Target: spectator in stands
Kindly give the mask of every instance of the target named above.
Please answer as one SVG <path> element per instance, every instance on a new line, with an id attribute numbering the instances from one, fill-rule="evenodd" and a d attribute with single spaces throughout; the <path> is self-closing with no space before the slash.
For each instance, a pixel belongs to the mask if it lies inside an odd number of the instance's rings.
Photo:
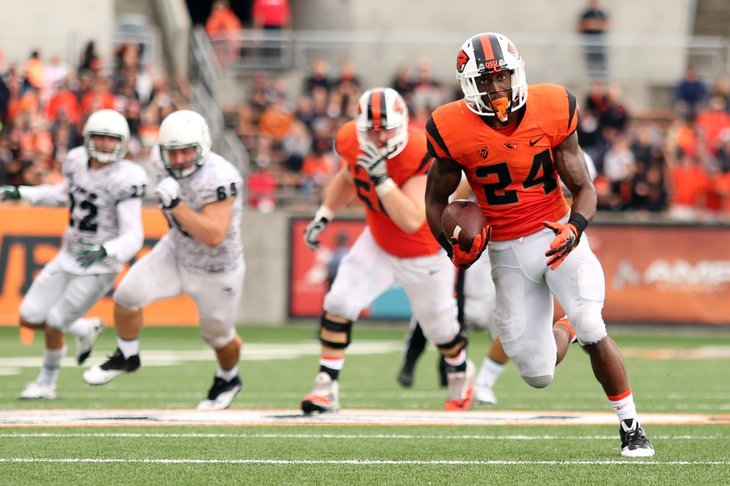
<path id="1" fill-rule="evenodd" d="M 609 20 L 607 14 L 600 8 L 598 0 L 589 0 L 587 7 L 580 15 L 577 28 L 578 32 L 583 35 L 586 62 L 589 78 L 594 80 L 607 79 L 608 77 L 606 57 L 606 50 L 604 37 L 609 25 Z"/>
<path id="2" fill-rule="evenodd" d="M 98 77 L 92 81 L 92 85 L 90 90 L 84 94 L 81 100 L 81 108 L 82 116 L 87 116 L 91 113 L 103 109 L 114 109 L 115 105 L 114 95 L 111 91 L 111 82 L 108 78 L 102 77 Z"/>
<path id="3" fill-rule="evenodd" d="M 79 77 L 85 72 L 89 72 L 95 74 L 101 71 L 102 63 L 101 59 L 98 54 L 97 55 L 95 42 L 92 40 L 87 43 L 80 61 L 78 71 Z"/>
<path id="4" fill-rule="evenodd" d="M 254 0 L 252 14 L 254 28 L 278 33 L 291 27 L 290 7 L 289 0 Z M 283 50 L 281 44 L 275 38 L 272 42 L 274 46 L 268 46 L 263 49 L 262 57 L 281 62 Z"/>
<path id="5" fill-rule="evenodd" d="M 425 107 L 429 112 L 444 102 L 444 93 L 440 82 L 433 77 L 432 70 L 431 61 L 427 59 L 422 59 L 418 65 L 416 76 L 412 83 L 412 109 L 417 112 L 421 107 Z"/>
<path id="6" fill-rule="evenodd" d="M 404 64 L 397 68 L 396 73 L 391 82 L 390 86 L 398 92 L 404 99 L 409 106 L 412 106 L 413 82 L 411 78 L 410 67 Z"/>
<path id="7" fill-rule="evenodd" d="M 611 185 L 611 205 L 613 210 L 623 210 L 629 205 L 631 196 L 631 182 L 634 176 L 635 170 L 635 157 L 631 150 L 629 137 L 625 134 L 621 134 L 615 138 L 611 147 L 605 154 L 603 164 L 603 170 Z"/>
<path id="8" fill-rule="evenodd" d="M 7 84 L 1 75 L 0 77 L 0 130 L 2 130 L 3 125 L 7 118 L 8 107 L 10 100 L 10 91 Z"/>
<path id="9" fill-rule="evenodd" d="M 314 96 L 316 91 L 324 91 L 328 96 L 331 88 L 331 85 L 328 77 L 329 71 L 329 64 L 323 59 L 315 59 L 312 63 L 309 74 L 306 78 L 304 84 L 304 92 L 311 96 Z"/>
<path id="10" fill-rule="evenodd" d="M 677 220 L 695 222 L 704 216 L 704 209 L 706 205 L 707 192 L 711 182 L 700 157 L 687 154 L 683 154 L 675 160 L 670 169 L 670 195 L 671 199 L 669 213 L 670 217 Z"/>
<path id="11" fill-rule="evenodd" d="M 331 150 L 324 150 L 320 147 L 314 146 L 312 151 L 305 157 L 301 171 L 303 188 L 314 195 L 321 196 L 321 192 L 331 180 L 335 173 L 337 162 Z"/>
<path id="12" fill-rule="evenodd" d="M 302 121 L 294 120 L 289 131 L 283 138 L 281 143 L 284 154 L 284 167 L 288 170 L 297 173 L 301 172 L 305 158 L 312 148 L 312 137 L 306 125 Z"/>
<path id="13" fill-rule="evenodd" d="M 261 212 L 267 213 L 273 211 L 276 206 L 276 200 L 277 180 L 271 172 L 268 165 L 262 166 L 256 165 L 253 171 L 247 178 L 247 183 L 248 205 L 256 209 Z"/>
<path id="14" fill-rule="evenodd" d="M 58 90 L 66 79 L 69 74 L 69 68 L 67 64 L 63 62 L 58 54 L 54 54 L 49 63 L 45 67 L 45 82 L 44 89 L 47 95 L 44 98 L 53 96 Z"/>
<path id="15" fill-rule="evenodd" d="M 695 124 L 703 138 L 711 155 L 716 154 L 720 143 L 720 135 L 724 132 L 730 131 L 730 115 L 725 110 L 725 102 L 723 98 L 719 96 L 712 96 L 709 100 L 706 108 L 699 113 L 695 120 Z"/>
<path id="16" fill-rule="evenodd" d="M 280 30 L 290 28 L 291 24 L 290 12 L 291 12 L 289 0 L 254 0 L 252 13 L 253 19 L 253 27 L 269 30 Z"/>
<path id="17" fill-rule="evenodd" d="M 344 60 L 341 65 L 339 77 L 334 82 L 330 97 L 328 111 L 328 115 L 333 118 L 349 118 L 355 116 L 355 110 L 361 90 L 361 82 L 356 70 L 354 63 L 350 60 Z"/>
<path id="18" fill-rule="evenodd" d="M 235 13 L 231 8 L 228 0 L 215 0 L 212 5 L 212 9 L 204 28 L 214 47 L 218 61 L 224 68 L 235 62 L 240 52 L 241 44 L 239 34 L 242 28 L 241 22 Z"/>
<path id="19" fill-rule="evenodd" d="M 65 79 L 61 84 L 58 90 L 50 99 L 46 108 L 46 115 L 50 121 L 54 121 L 58 118 L 61 112 L 65 113 L 70 122 L 80 127 L 81 118 L 80 105 L 76 94 L 70 88 L 69 79 Z"/>
<path id="20" fill-rule="evenodd" d="M 675 86 L 674 93 L 674 101 L 676 111 L 681 114 L 697 114 L 699 110 L 707 99 L 708 91 L 706 83 L 700 78 L 694 65 L 688 65 L 684 78 Z"/>
<path id="21" fill-rule="evenodd" d="M 33 50 L 24 67 L 25 77 L 25 83 L 24 90 L 30 86 L 40 91 L 45 87 L 45 77 L 44 64 L 40 57 L 39 51 Z"/>

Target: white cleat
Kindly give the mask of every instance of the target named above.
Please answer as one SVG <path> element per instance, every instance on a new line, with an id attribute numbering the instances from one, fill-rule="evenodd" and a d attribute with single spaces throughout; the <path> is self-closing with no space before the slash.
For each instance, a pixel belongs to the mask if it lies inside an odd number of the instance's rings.
<path id="1" fill-rule="evenodd" d="M 476 382 L 474 388 L 474 399 L 477 404 L 482 405 L 496 405 L 498 402 L 493 390 L 490 386 Z"/>
<path id="2" fill-rule="evenodd" d="M 303 398 L 300 405 L 302 410 L 305 415 L 309 415 L 316 412 L 320 414 L 327 413 L 336 413 L 340 410 L 339 397 L 339 384 L 338 380 L 333 380 L 326 372 L 319 372 L 316 377 L 315 382 L 315 386 L 312 392 Z"/>
<path id="3" fill-rule="evenodd" d="M 86 336 L 80 337 L 76 337 L 76 359 L 78 365 L 82 365 L 90 356 L 94 343 L 103 330 L 104 326 L 101 320 L 97 317 L 93 317 L 83 320 L 88 322 L 87 323 L 89 327 L 89 332 Z"/>
<path id="4" fill-rule="evenodd" d="M 19 398 L 25 400 L 33 400 L 37 399 L 52 400 L 56 399 L 56 384 L 47 384 L 36 381 L 28 384 L 21 394 Z"/>
<path id="5" fill-rule="evenodd" d="M 213 385 L 209 391 L 207 398 L 199 403 L 197 407 L 198 410 L 223 410 L 228 408 L 237 394 L 241 391 L 243 384 L 239 376 L 235 376 L 232 380 L 226 381 L 219 377 L 215 377 Z"/>

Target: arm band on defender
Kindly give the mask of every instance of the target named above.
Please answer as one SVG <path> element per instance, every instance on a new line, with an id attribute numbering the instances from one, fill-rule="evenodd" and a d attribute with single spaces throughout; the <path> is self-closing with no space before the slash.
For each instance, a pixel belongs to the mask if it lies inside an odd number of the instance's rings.
<path id="1" fill-rule="evenodd" d="M 335 214 L 331 209 L 324 205 L 321 205 L 318 209 L 314 216 L 314 220 L 324 220 L 327 222 L 333 221 Z"/>

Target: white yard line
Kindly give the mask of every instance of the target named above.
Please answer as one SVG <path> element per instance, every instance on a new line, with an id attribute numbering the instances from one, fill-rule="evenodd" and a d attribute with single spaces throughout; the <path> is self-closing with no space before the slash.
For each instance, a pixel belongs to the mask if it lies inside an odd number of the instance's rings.
<path id="1" fill-rule="evenodd" d="M 605 412 L 527 411 L 509 411 L 499 410 L 459 412 L 408 410 L 349 409 L 336 414 L 305 416 L 299 410 L 283 409 L 231 409 L 213 412 L 184 409 L 53 409 L 35 410 L 4 410 L 0 416 L 0 427 L 97 426 L 218 426 L 226 425 L 253 426 L 331 425 L 344 426 L 350 425 L 407 426 L 432 425 L 561 425 L 617 425 L 616 414 Z M 664 414 L 641 414 L 642 424 L 730 424 L 730 414 Z"/>

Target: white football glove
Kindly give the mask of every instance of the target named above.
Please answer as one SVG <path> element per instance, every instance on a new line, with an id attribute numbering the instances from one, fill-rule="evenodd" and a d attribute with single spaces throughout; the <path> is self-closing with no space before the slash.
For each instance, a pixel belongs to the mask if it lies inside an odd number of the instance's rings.
<path id="1" fill-rule="evenodd" d="M 168 176 L 162 179 L 158 184 L 155 190 L 155 193 L 159 200 L 161 205 L 165 209 L 172 209 L 180 203 L 180 186 L 176 179 Z"/>
<path id="2" fill-rule="evenodd" d="M 387 171 L 387 157 L 381 154 L 377 147 L 370 143 L 359 146 L 362 153 L 357 158 L 357 165 L 363 168 L 367 173 L 374 186 L 377 187 L 386 181 L 389 177 Z"/>
<path id="3" fill-rule="evenodd" d="M 325 230 L 328 224 L 334 217 L 334 212 L 325 206 L 321 206 L 316 213 L 313 219 L 309 223 L 305 229 L 304 234 L 304 239 L 309 249 L 313 251 L 318 249 L 321 246 L 320 237 Z"/>

